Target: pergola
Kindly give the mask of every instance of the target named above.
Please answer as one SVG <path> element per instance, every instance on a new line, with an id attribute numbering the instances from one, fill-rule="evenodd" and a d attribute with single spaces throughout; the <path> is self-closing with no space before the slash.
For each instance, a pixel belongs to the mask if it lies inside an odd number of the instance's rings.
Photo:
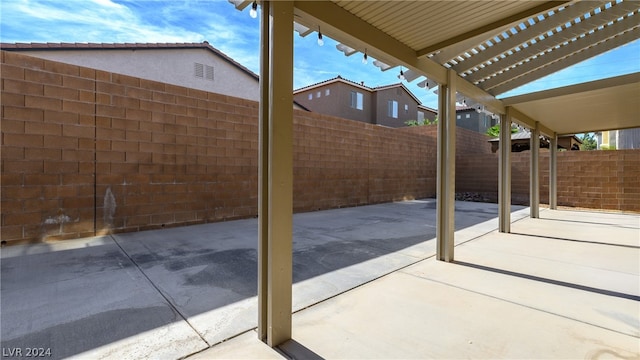
<path id="1" fill-rule="evenodd" d="M 449 262 L 454 260 L 454 212 L 456 100 L 463 97 L 468 105 L 479 106 L 501 117 L 501 144 L 510 144 L 510 128 L 513 121 L 532 130 L 531 140 L 536 142 L 541 134 L 550 139 L 549 206 L 554 210 L 557 204 L 556 167 L 557 135 L 640 127 L 640 73 L 497 100 L 498 95 L 640 38 L 640 2 L 627 0 L 597 1 L 271 1 L 261 1 L 261 71 L 259 189 L 259 314 L 258 335 L 271 347 L 291 339 L 292 301 L 292 220 L 293 156 L 293 42 L 294 30 L 305 36 L 318 32 L 339 41 L 338 49 L 348 55 L 366 52 L 384 72 L 399 67 L 407 81 L 419 81 L 420 86 L 428 88 L 438 86 L 439 110 L 437 168 L 437 259 Z M 511 176 L 510 165 L 510 146 L 501 146 L 499 160 L 499 232 L 510 232 Z M 530 217 L 539 217 L 539 147 L 531 145 Z M 255 1 L 229 0 L 239 9 L 259 6 Z"/>

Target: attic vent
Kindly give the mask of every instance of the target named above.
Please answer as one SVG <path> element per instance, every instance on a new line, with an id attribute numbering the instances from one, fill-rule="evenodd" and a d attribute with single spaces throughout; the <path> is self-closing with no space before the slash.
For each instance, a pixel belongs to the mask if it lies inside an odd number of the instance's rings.
<path id="1" fill-rule="evenodd" d="M 206 65 L 199 63 L 194 63 L 194 73 L 195 77 L 202 78 L 204 78 L 208 80 L 214 80 L 214 68 L 211 66 Z"/>
<path id="2" fill-rule="evenodd" d="M 207 80 L 213 80 L 214 78 L 214 68 L 211 66 L 205 66 L 205 76 Z"/>

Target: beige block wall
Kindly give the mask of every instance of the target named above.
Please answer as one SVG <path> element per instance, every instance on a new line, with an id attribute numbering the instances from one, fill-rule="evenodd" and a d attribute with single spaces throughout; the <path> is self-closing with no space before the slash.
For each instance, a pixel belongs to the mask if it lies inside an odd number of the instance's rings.
<path id="1" fill-rule="evenodd" d="M 256 102 L 6 52 L 2 53 L 2 240 L 9 242 L 72 238 L 110 232 L 135 231 L 257 216 L 258 106 Z M 429 155 L 434 145 L 417 134 L 399 135 L 389 129 L 302 111 L 294 111 L 294 211 L 307 211 L 431 196 L 435 196 L 435 166 Z"/>
<path id="2" fill-rule="evenodd" d="M 640 212 L 640 181 L 637 180 L 640 175 L 640 150 L 618 150 L 616 151 L 564 151 L 558 153 L 557 166 L 558 205 L 573 207 Z M 479 192 L 491 200 L 497 201 L 498 179 L 498 154 L 469 154 L 457 156 L 456 175 L 456 192 Z M 529 198 L 530 152 L 512 153 L 512 203 L 527 205 Z M 548 205 L 549 187 L 549 151 L 541 148 L 539 161 L 540 181 L 540 202 Z"/>
<path id="3" fill-rule="evenodd" d="M 258 103 L 251 101 L 2 51 L 1 86 L 1 240 L 9 243 L 74 238 L 112 232 L 136 231 L 257 216 Z M 435 196 L 436 172 L 436 126 L 393 129 L 297 110 L 294 115 L 294 211 L 299 212 Z M 559 154 L 559 205 L 640 211 L 640 150 L 610 152 L 567 152 Z M 497 154 L 492 154 L 485 135 L 457 128 L 456 191 L 497 193 Z M 513 153 L 513 200 L 528 198 L 528 153 Z M 542 152 L 541 169 L 542 201 L 545 197 L 548 157 Z"/>

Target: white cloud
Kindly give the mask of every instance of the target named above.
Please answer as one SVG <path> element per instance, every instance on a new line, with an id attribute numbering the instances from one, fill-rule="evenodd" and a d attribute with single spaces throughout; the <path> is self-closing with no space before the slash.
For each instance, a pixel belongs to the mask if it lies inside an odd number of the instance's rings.
<path id="1" fill-rule="evenodd" d="M 3 41 L 18 42 L 182 42 L 201 41 L 202 35 L 196 32 L 175 27 L 169 28 L 150 25 L 136 13 L 126 6 L 106 0 L 46 2 L 34 0 L 24 0 L 19 2 L 2 2 L 3 24 Z"/>

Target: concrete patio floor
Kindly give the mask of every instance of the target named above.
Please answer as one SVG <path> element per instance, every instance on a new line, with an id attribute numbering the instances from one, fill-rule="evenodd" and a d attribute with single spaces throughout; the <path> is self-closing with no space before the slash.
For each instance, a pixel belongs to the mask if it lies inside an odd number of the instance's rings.
<path id="1" fill-rule="evenodd" d="M 640 215 L 543 210 L 540 219 L 527 219 L 528 209 L 514 207 L 512 234 L 497 234 L 496 204 L 456 202 L 456 264 L 435 262 L 435 199 L 420 200 L 300 214 L 294 215 L 294 340 L 276 351 L 256 340 L 256 258 L 257 220 L 252 219 L 28 246 L 11 246 L 2 249 L 1 302 L 2 349 L 34 347 L 51 348 L 53 358 L 230 358 L 431 358 L 621 358 L 640 358 Z"/>
<path id="2" fill-rule="evenodd" d="M 542 210 L 540 219 L 523 219 L 512 224 L 513 234 L 502 234 L 494 231 L 457 246 L 455 263 L 440 262 L 431 257 L 295 314 L 293 320 L 293 340 L 276 351 L 258 341 L 255 332 L 250 332 L 196 355 L 193 359 L 220 358 L 328 358 L 418 358 L 422 359 L 469 358 L 639 359 L 640 353 L 640 215 L 591 212 Z"/>

